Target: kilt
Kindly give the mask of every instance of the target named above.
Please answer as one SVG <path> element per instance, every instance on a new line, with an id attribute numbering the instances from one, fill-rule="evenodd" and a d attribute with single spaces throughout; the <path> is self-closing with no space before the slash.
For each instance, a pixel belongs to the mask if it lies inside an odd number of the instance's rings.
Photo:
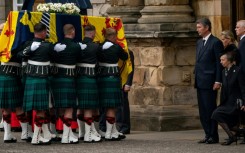
<path id="1" fill-rule="evenodd" d="M 121 106 L 122 100 L 122 94 L 120 81 L 120 77 L 109 76 L 107 77 L 100 77 L 98 80 L 99 98 L 100 103 L 101 107 L 106 108 L 116 108 L 120 106 Z"/>
<path id="2" fill-rule="evenodd" d="M 95 109 L 99 108 L 98 90 L 96 78 L 89 77 L 85 76 L 80 76 L 82 77 L 77 78 L 77 90 L 78 104 L 78 108 L 81 109 Z"/>
<path id="3" fill-rule="evenodd" d="M 54 99 L 54 107 L 57 108 L 75 108 L 76 106 L 76 93 L 75 78 L 61 77 L 53 77 L 52 81 L 51 82 L 51 86 Z"/>
<path id="4" fill-rule="evenodd" d="M 24 94 L 23 106 L 23 110 L 25 111 L 36 110 L 45 110 L 49 109 L 49 81 L 47 77 L 35 77 L 27 76 L 26 79 Z"/>
<path id="5" fill-rule="evenodd" d="M 3 108 L 8 108 L 13 109 L 18 107 L 22 107 L 23 101 L 23 90 L 21 81 L 19 77 L 15 77 L 6 75 L 0 75 L 0 107 Z"/>

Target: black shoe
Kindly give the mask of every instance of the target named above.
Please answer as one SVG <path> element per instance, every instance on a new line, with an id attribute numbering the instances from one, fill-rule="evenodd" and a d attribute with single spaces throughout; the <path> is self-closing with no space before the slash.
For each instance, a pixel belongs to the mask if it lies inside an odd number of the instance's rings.
<path id="1" fill-rule="evenodd" d="M 236 146 L 237 144 L 237 139 L 234 135 L 234 137 L 229 137 L 229 139 L 225 142 L 220 145 L 229 145 L 233 143 L 234 142 L 236 142 Z"/>
<path id="2" fill-rule="evenodd" d="M 200 143 L 206 143 L 208 139 L 209 138 L 205 138 L 203 139 L 198 141 L 198 143 L 202 144 Z"/>
<path id="3" fill-rule="evenodd" d="M 219 143 L 219 141 L 218 140 L 213 138 L 209 138 L 206 142 L 206 144 L 212 144 Z"/>

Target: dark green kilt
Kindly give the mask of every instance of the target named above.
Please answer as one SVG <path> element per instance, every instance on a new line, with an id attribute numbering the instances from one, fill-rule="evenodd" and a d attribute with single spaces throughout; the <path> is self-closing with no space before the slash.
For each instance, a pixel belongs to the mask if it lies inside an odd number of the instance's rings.
<path id="1" fill-rule="evenodd" d="M 120 79 L 119 77 L 110 76 L 108 77 L 102 77 L 98 79 L 99 97 L 99 99 L 101 107 L 106 108 L 116 108 L 120 106 L 121 106 L 122 101 L 122 97 Z"/>
<path id="2" fill-rule="evenodd" d="M 76 93 L 75 78 L 61 77 L 53 77 L 52 81 L 51 82 L 51 86 L 54 99 L 54 104 L 55 108 L 72 108 L 76 107 Z"/>
<path id="3" fill-rule="evenodd" d="M 26 79 L 24 94 L 24 100 L 23 107 L 24 111 L 37 110 L 45 110 L 49 109 L 49 81 L 47 77 L 33 77 L 27 76 Z"/>
<path id="4" fill-rule="evenodd" d="M 78 104 L 78 108 L 81 109 L 95 109 L 99 108 L 98 90 L 96 78 L 89 77 L 83 76 L 78 78 L 77 79 L 77 90 Z"/>
<path id="5" fill-rule="evenodd" d="M 18 107 L 22 107 L 23 101 L 23 91 L 21 82 L 20 78 L 17 77 L 4 75 L 0 75 L 0 107 L 3 108 L 11 108 L 13 109 Z"/>

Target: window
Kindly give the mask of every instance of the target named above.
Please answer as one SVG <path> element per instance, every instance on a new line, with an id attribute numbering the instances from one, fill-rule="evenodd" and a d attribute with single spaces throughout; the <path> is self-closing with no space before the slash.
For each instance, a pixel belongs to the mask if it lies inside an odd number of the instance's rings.
<path id="1" fill-rule="evenodd" d="M 24 0 L 13 0 L 13 10 L 16 11 L 20 11 L 22 8 Z"/>

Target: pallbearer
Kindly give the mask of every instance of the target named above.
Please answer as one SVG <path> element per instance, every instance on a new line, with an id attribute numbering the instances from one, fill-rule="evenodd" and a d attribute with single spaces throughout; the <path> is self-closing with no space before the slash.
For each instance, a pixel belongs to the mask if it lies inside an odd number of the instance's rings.
<path id="1" fill-rule="evenodd" d="M 21 60 L 17 58 L 17 54 L 18 52 L 21 48 L 21 46 L 16 49 L 12 51 L 11 52 L 12 56 L 9 62 L 1 62 L 0 71 L 0 103 L 0 107 L 2 108 L 4 133 L 4 142 L 7 143 L 11 143 L 16 142 L 16 138 L 12 136 L 11 129 L 11 112 L 12 110 L 16 110 L 16 114 L 18 119 L 20 122 L 22 129 L 21 139 L 26 140 L 31 139 L 32 135 L 32 132 L 30 127 L 28 123 L 28 119 L 25 113 L 24 113 L 22 109 L 23 99 L 23 90 L 21 82 Z M 3 28 L 2 26 L 1 29 Z M 1 52 L 0 55 L 1 57 Z"/>
<path id="2" fill-rule="evenodd" d="M 80 126 L 84 126 L 81 122 L 82 122 L 83 119 L 85 122 L 85 128 L 84 142 L 99 142 L 101 139 L 101 137 L 97 132 L 94 125 L 93 111 L 98 111 L 99 105 L 98 89 L 97 85 L 96 74 L 97 73 L 95 68 L 97 61 L 97 57 L 98 53 L 101 49 L 100 45 L 92 42 L 95 36 L 95 27 L 92 25 L 87 25 L 84 29 L 85 33 L 85 37 L 81 44 L 80 42 L 81 49 L 79 63 L 77 63 L 77 75 L 78 73 L 77 82 L 78 103 L 78 107 L 79 111 L 77 112 L 82 112 L 79 110 L 84 110 L 84 116 L 81 116 L 81 114 L 78 114 L 79 136 L 79 137 L 83 137 L 82 132 L 82 127 Z"/>
<path id="3" fill-rule="evenodd" d="M 106 40 L 105 41 L 102 45 L 102 51 L 99 52 L 99 77 L 98 81 L 99 93 L 100 103 L 103 108 L 105 108 L 106 112 L 106 128 L 105 139 L 108 140 L 119 140 L 126 137 L 123 134 L 118 132 L 116 128 L 115 120 L 116 108 L 117 108 L 121 105 L 122 101 L 120 73 L 119 69 L 118 64 L 119 59 L 126 60 L 127 60 L 128 56 L 128 54 L 116 43 L 117 39 L 117 34 L 116 30 L 112 28 L 107 28 L 105 36 Z"/>
<path id="4" fill-rule="evenodd" d="M 75 37 L 75 30 L 74 26 L 70 24 L 66 24 L 63 28 L 64 36 L 64 40 L 60 43 L 56 44 L 54 48 L 56 54 L 55 57 L 55 70 L 54 75 L 52 81 L 52 89 L 54 98 L 54 102 L 55 108 L 59 108 L 60 110 L 60 115 L 62 116 L 63 126 L 63 134 L 61 142 L 62 143 L 68 144 L 73 143 L 78 143 L 78 139 L 73 133 L 71 127 L 72 120 L 73 108 L 76 107 L 76 97 L 75 74 L 75 69 L 78 57 L 79 57 L 80 49 L 81 51 L 79 44 L 76 43 L 72 41 Z"/>
<path id="5" fill-rule="evenodd" d="M 41 23 L 37 23 L 34 27 L 34 37 L 35 37 L 31 43 L 26 43 L 25 49 L 18 54 L 22 57 L 27 57 L 28 59 L 26 70 L 26 77 L 24 93 L 24 102 L 23 107 L 24 111 L 28 111 L 35 110 L 36 114 L 34 121 L 34 132 L 33 137 L 31 143 L 35 145 L 42 144 L 50 144 L 50 140 L 46 139 L 41 136 L 41 132 L 47 133 L 48 128 L 42 128 L 42 126 L 45 122 L 46 118 L 45 117 L 45 113 L 49 108 L 49 78 L 48 80 L 49 72 L 50 59 L 53 55 L 53 44 L 43 41 L 46 37 L 47 30 L 45 25 Z"/>

